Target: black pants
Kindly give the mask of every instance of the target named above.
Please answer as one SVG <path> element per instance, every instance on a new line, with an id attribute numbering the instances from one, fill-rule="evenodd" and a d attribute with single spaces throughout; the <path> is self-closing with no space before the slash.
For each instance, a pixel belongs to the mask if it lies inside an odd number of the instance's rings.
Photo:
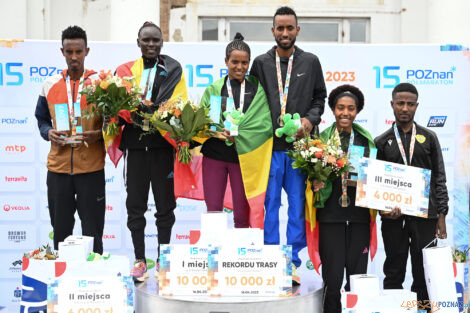
<path id="1" fill-rule="evenodd" d="M 58 243 L 64 241 L 65 238 L 72 234 L 75 222 L 74 215 L 77 210 L 81 221 L 82 231 L 82 235 L 94 237 L 94 244 L 93 248 L 94 252 L 102 254 L 103 250 L 103 244 L 102 240 L 105 217 L 105 177 L 104 170 L 89 173 L 72 175 L 52 172 L 48 171 L 47 176 L 48 198 L 49 212 L 54 233 L 54 249 L 58 249 Z"/>
<path id="2" fill-rule="evenodd" d="M 138 149 L 126 150 L 125 155 L 124 179 L 126 183 L 127 197 L 126 203 L 128 218 L 127 225 L 131 233 L 134 249 L 136 259 L 145 259 L 145 233 L 146 219 L 144 215 L 148 208 L 147 204 L 150 185 L 151 185 L 156 207 L 156 211 L 155 215 L 158 234 L 158 252 L 160 244 L 169 244 L 171 236 L 171 231 L 175 221 L 174 211 L 176 204 L 174 193 L 173 167 L 174 161 L 174 154 L 173 149 L 161 148 L 163 149 Z"/>
<path id="3" fill-rule="evenodd" d="M 343 283 L 344 273 L 344 268 L 346 268 L 346 275 L 347 283 L 345 288 L 348 292 L 350 288 L 349 276 L 356 274 L 363 274 L 367 272 L 368 257 L 370 237 L 370 227 L 368 223 L 319 223 L 319 251 L 322 264 L 322 276 L 324 283 L 324 313 L 338 313 L 342 312 L 341 297 L 340 291 Z"/>
<path id="4" fill-rule="evenodd" d="M 422 249 L 427 245 L 435 238 L 436 224 L 437 220 L 413 217 L 402 217 L 395 220 L 383 218 L 381 227 L 386 257 L 383 268 L 385 276 L 384 281 L 384 289 L 401 289 L 405 278 L 408 254 L 410 250 L 413 281 L 411 288 L 412 291 L 417 293 L 417 301 L 429 300 L 426 285 L 424 273 Z"/>

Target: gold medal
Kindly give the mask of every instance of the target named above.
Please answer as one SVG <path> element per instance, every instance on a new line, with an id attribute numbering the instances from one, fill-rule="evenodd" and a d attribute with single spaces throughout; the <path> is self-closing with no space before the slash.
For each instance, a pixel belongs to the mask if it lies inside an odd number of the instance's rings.
<path id="1" fill-rule="evenodd" d="M 143 131 L 149 131 L 149 121 L 148 119 L 144 119 L 143 122 L 143 128 L 142 126 Z"/>
<path id="2" fill-rule="evenodd" d="M 341 207 L 345 208 L 349 206 L 350 202 L 350 198 L 346 195 L 348 194 L 343 194 L 339 199 L 339 203 Z"/>

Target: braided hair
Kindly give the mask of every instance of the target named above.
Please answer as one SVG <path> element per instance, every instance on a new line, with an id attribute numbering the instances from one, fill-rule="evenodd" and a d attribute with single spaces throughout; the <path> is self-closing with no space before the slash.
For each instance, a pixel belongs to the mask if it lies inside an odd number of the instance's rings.
<path id="1" fill-rule="evenodd" d="M 364 96 L 360 89 L 352 85 L 345 84 L 338 87 L 332 90 L 328 98 L 328 104 L 332 111 L 334 111 L 336 105 L 338 100 L 343 97 L 349 97 L 355 100 L 357 111 L 358 114 L 364 107 Z"/>
<path id="2" fill-rule="evenodd" d="M 234 38 L 234 40 L 229 43 L 226 48 L 226 58 L 229 59 L 231 54 L 234 50 L 238 50 L 247 52 L 250 59 L 251 57 L 251 51 L 248 45 L 244 40 L 244 37 L 238 32 L 237 32 Z"/>
<path id="3" fill-rule="evenodd" d="M 152 22 L 148 21 L 146 21 L 140 28 L 138 32 L 138 37 L 140 37 L 141 32 L 144 28 L 149 27 L 155 27 L 160 33 L 161 34 L 162 32 L 159 26 L 158 26 Z"/>

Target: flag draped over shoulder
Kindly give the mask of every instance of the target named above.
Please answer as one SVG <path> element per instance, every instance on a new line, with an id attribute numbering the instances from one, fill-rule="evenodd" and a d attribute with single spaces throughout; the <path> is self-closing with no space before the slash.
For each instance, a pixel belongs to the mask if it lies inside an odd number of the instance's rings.
<path id="1" fill-rule="evenodd" d="M 165 78 L 160 85 L 159 92 L 156 98 L 156 104 L 169 100 L 173 100 L 180 97 L 185 100 L 187 99 L 187 92 L 184 74 L 180 65 L 177 61 L 166 55 L 159 55 L 165 70 Z M 190 164 L 181 164 L 175 160 L 174 173 L 174 187 L 176 199 L 181 194 L 189 190 L 197 188 L 194 176 L 191 170 Z M 135 78 L 134 82 L 136 86 L 140 86 L 140 82 L 144 68 L 143 59 L 141 58 L 136 61 L 132 61 L 119 66 L 116 71 L 116 74 L 122 77 L 131 76 Z M 120 134 L 114 138 L 107 139 L 110 144 L 106 145 L 109 156 L 120 153 L 115 165 L 123 153 L 118 149 L 122 131 L 122 127 Z M 171 139 L 166 131 L 159 130 L 163 137 L 174 147 L 176 147 L 176 141 Z M 132 122 L 129 117 L 127 119 L 123 117 L 128 123 Z M 105 144 L 107 140 L 105 137 Z M 120 151 L 115 153 L 114 151 Z"/>
<path id="2" fill-rule="evenodd" d="M 251 83 L 258 86 L 256 95 L 244 115 L 244 117 L 239 126 L 238 135 L 234 137 L 240 165 L 245 192 L 250 208 L 250 227 L 264 228 L 264 203 L 269 175 L 273 141 L 273 134 L 271 116 L 270 111 L 265 92 L 257 79 L 251 76 L 246 76 L 246 79 Z M 225 82 L 225 77 L 214 83 L 206 89 L 201 100 L 201 105 L 210 106 L 210 95 L 220 96 L 222 88 Z"/>
<path id="3" fill-rule="evenodd" d="M 325 186 L 318 192 L 316 196 L 312 189 L 311 181 L 307 180 L 305 211 L 306 232 L 308 253 L 316 271 L 319 273 L 319 269 L 321 262 L 319 252 L 319 224 L 316 218 L 316 209 L 324 207 L 324 203 L 330 196 L 332 189 L 332 182 L 330 181 L 325 182 Z M 376 218 L 377 211 L 369 208 L 370 214 L 370 254 L 371 260 L 374 258 L 377 250 L 377 241 Z M 357 124 L 353 123 L 353 130 L 362 135 L 368 140 L 369 148 L 375 148 L 374 142 L 369 132 Z M 335 122 L 333 125 L 326 129 L 320 134 L 320 138 L 325 142 L 334 135 L 336 126 Z"/>

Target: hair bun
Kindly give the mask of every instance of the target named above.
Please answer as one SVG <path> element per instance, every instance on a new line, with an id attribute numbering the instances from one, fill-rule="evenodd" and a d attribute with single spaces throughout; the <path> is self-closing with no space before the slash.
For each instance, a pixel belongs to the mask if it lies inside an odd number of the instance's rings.
<path id="1" fill-rule="evenodd" d="M 234 37 L 234 40 L 242 40 L 243 42 L 244 38 L 241 33 L 237 32 Z"/>

